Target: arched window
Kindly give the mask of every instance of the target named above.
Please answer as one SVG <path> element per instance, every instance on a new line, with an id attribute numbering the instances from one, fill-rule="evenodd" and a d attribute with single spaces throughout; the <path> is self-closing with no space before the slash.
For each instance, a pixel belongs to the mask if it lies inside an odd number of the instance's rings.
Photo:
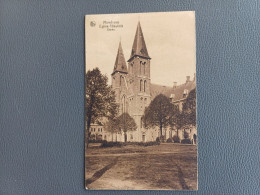
<path id="1" fill-rule="evenodd" d="M 146 90 L 146 79 L 144 82 L 144 93 Z"/>
<path id="2" fill-rule="evenodd" d="M 131 63 L 131 72 L 133 75 L 133 63 Z"/>
<path id="3" fill-rule="evenodd" d="M 122 83 L 122 76 L 120 76 L 120 87 Z"/>
<path id="4" fill-rule="evenodd" d="M 142 61 L 140 61 L 140 75 L 141 73 L 142 65 Z"/>
<path id="5" fill-rule="evenodd" d="M 143 72 L 145 76 L 146 67 L 145 64 L 146 66 L 146 62 L 143 63 L 144 69 L 144 71 Z"/>
<path id="6" fill-rule="evenodd" d="M 126 111 L 126 99 L 125 94 L 122 98 L 122 113 L 125 113 Z"/>
<path id="7" fill-rule="evenodd" d="M 142 88 L 143 82 L 144 81 L 140 80 L 140 91 L 142 91 Z"/>

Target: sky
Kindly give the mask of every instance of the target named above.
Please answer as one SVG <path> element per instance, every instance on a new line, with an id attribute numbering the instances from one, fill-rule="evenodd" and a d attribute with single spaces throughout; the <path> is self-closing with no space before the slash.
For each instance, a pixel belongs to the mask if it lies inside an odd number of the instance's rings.
<path id="1" fill-rule="evenodd" d="M 91 70 L 96 67 L 99 67 L 102 73 L 107 75 L 109 79 L 109 84 L 111 81 L 111 75 L 115 63 L 118 47 L 120 40 L 122 45 L 123 51 L 126 61 L 130 58 L 130 55 L 138 22 L 140 22 L 143 33 L 149 56 L 151 57 L 151 83 L 168 86 L 172 86 L 174 81 L 182 85 L 186 80 L 186 76 L 190 76 L 192 80 L 196 69 L 196 46 L 195 23 L 195 12 L 191 11 L 187 11 L 183 12 L 163 12 L 145 13 L 123 14 L 86 15 L 85 20 L 85 41 L 86 71 Z M 110 27 L 111 22 L 116 27 Z"/>

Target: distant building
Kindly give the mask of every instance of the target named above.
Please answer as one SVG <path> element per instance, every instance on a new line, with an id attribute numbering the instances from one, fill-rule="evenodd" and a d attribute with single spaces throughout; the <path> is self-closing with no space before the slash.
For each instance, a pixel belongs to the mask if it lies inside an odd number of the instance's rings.
<path id="1" fill-rule="evenodd" d="M 140 142 L 155 141 L 158 136 L 159 138 L 159 128 L 149 129 L 144 128 L 141 118 L 143 116 L 145 108 L 149 106 L 150 102 L 159 94 L 163 94 L 170 98 L 171 102 L 174 104 L 178 104 L 181 110 L 183 101 L 185 100 L 191 90 L 196 87 L 195 75 L 192 81 L 188 76 L 186 83 L 178 86 L 176 82 L 173 87 L 151 84 L 150 69 L 151 58 L 148 53 L 145 42 L 140 23 L 139 21 L 134 40 L 130 57 L 128 60 L 128 66 L 127 66 L 122 47 L 121 42 L 120 42 L 113 70 L 111 75 L 112 79 L 112 87 L 115 92 L 117 102 L 119 106 L 119 114 L 126 112 L 132 117 L 133 117 L 137 125 L 137 131 L 131 132 L 127 132 L 127 141 Z M 90 128 L 91 137 L 97 139 L 101 139 L 109 141 L 124 141 L 124 137 L 123 133 L 117 133 L 113 134 L 105 131 L 103 124 L 92 124 Z M 166 139 L 175 135 L 177 131 L 167 130 L 163 130 Z M 193 134 L 197 134 L 195 128 L 192 127 L 186 131 L 189 131 L 189 135 L 191 138 Z M 184 137 L 184 131 L 183 129 L 179 136 L 182 140 Z M 102 131 L 98 131 L 98 129 L 102 129 Z"/>

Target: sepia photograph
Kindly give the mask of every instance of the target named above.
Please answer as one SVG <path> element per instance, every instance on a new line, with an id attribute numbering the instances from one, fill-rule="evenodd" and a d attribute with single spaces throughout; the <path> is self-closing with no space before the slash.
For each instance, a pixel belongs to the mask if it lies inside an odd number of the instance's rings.
<path id="1" fill-rule="evenodd" d="M 196 113 L 196 48 L 195 11 L 181 11 L 179 12 L 164 12 L 92 15 L 85 15 L 85 161 L 85 188 L 93 190 L 198 190 L 197 145 L 198 143 Z"/>

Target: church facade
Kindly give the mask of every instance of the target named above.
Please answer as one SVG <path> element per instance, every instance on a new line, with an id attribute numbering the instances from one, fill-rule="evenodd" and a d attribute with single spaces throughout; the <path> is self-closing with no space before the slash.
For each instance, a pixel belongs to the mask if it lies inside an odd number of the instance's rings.
<path id="1" fill-rule="evenodd" d="M 116 100 L 119 106 L 119 115 L 126 112 L 134 119 L 137 125 L 137 130 L 132 132 L 127 132 L 127 141 L 132 142 L 143 142 L 154 141 L 160 136 L 159 132 L 159 128 L 149 129 L 144 128 L 141 119 L 144 113 L 146 107 L 148 107 L 153 98 L 154 98 L 161 93 L 165 95 L 171 99 L 172 103 L 180 105 L 190 91 L 196 87 L 195 75 L 192 81 L 188 76 L 186 83 L 178 86 L 176 84 L 172 87 L 156 85 L 151 83 L 150 73 L 152 60 L 148 53 L 140 22 L 138 22 L 135 36 L 130 56 L 126 62 L 121 43 L 120 41 L 118 50 L 113 70 L 111 75 L 112 79 L 112 88 L 115 92 Z M 102 132 L 99 131 L 99 138 L 109 141 L 117 141 L 121 142 L 125 141 L 124 133 L 111 133 L 102 128 Z M 172 132 L 172 130 L 165 130 L 163 134 L 167 138 L 171 137 L 177 132 Z M 91 124 L 91 135 L 95 134 L 94 128 L 98 124 Z M 181 134 L 177 136 L 181 138 Z"/>

